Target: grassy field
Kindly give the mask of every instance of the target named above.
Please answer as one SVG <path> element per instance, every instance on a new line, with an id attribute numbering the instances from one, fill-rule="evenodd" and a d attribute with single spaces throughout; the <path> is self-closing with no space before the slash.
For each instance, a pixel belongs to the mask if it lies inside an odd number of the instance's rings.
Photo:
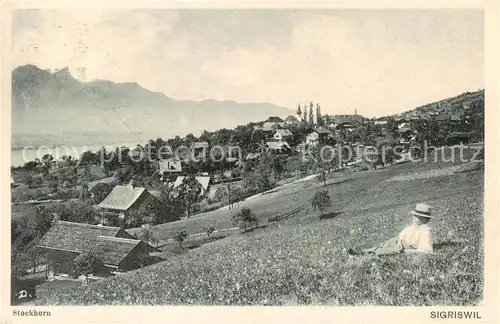
<path id="1" fill-rule="evenodd" d="M 241 235 L 237 234 L 207 244 L 183 254 L 173 255 L 164 262 L 75 289 L 53 290 L 44 294 L 36 303 L 43 305 L 118 304 L 172 305 L 179 304 L 228 305 L 288 305 L 311 304 L 336 305 L 474 305 L 481 301 L 483 290 L 483 174 L 479 171 L 441 175 L 411 180 L 387 181 L 399 175 L 423 170 L 414 163 L 407 163 L 378 170 L 341 175 L 329 181 L 326 187 L 314 180 L 290 184 L 276 189 L 270 193 L 249 199 L 242 204 L 251 208 L 262 219 L 304 205 L 304 211 L 296 217 L 276 225 Z M 349 257 L 345 252 L 346 247 L 369 247 L 395 235 L 410 221 L 409 213 L 417 202 L 425 202 L 433 206 L 436 217 L 431 222 L 435 245 L 435 253 L 431 255 L 410 255 Z M 203 225 L 216 223 L 217 228 L 232 227 L 229 210 L 219 210 L 182 221 L 155 227 L 156 233 L 166 236 L 184 226 L 191 233 L 202 232 Z M 311 210 L 308 202 L 315 190 L 328 189 L 334 206 L 327 212 L 339 212 L 338 217 L 320 221 L 318 213 Z"/>

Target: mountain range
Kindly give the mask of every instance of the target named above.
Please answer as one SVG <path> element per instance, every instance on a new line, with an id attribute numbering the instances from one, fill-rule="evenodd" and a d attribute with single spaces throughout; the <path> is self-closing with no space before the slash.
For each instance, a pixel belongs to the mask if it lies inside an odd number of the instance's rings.
<path id="1" fill-rule="evenodd" d="M 162 137 L 163 139 L 177 135 L 183 136 L 189 133 L 199 134 L 204 130 L 214 130 L 222 128 L 231 128 L 241 124 L 265 120 L 270 116 L 285 117 L 295 112 L 286 108 L 264 102 L 240 103 L 233 101 L 219 101 L 211 99 L 201 101 L 179 100 L 169 98 L 165 94 L 148 90 L 135 83 L 117 83 L 105 80 L 97 80 L 89 82 L 81 82 L 73 77 L 67 67 L 52 73 L 33 65 L 19 66 L 12 73 L 12 124 L 13 146 L 22 145 L 51 144 L 72 141 L 77 141 L 83 144 L 105 144 L 114 143 L 118 140 L 128 142 L 136 140 Z"/>

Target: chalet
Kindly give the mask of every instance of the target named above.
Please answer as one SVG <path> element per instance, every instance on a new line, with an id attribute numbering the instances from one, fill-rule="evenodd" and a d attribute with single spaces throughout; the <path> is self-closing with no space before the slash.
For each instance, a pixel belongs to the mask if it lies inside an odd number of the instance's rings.
<path id="1" fill-rule="evenodd" d="M 296 125 L 300 123 L 300 122 L 295 116 L 291 115 L 287 117 L 284 121 L 287 125 Z"/>
<path id="2" fill-rule="evenodd" d="M 166 173 L 181 173 L 182 171 L 182 164 L 180 160 L 174 159 L 170 159 L 163 161 L 159 161 L 158 166 L 159 171 L 162 175 Z"/>
<path id="3" fill-rule="evenodd" d="M 211 180 L 210 176 L 196 176 L 195 179 L 200 185 L 200 196 L 203 196 L 210 191 L 209 190 L 212 181 Z M 177 189 L 181 187 L 185 178 L 185 176 L 178 176 L 175 181 L 173 187 L 173 189 Z"/>
<path id="4" fill-rule="evenodd" d="M 98 256 L 103 263 L 103 265 L 98 271 L 96 275 L 105 277 L 117 272 L 122 272 L 132 270 L 160 261 L 160 259 L 152 255 L 161 251 L 140 240 L 137 240 L 125 231 L 117 227 L 112 227 L 69 222 L 61 221 L 57 221 L 38 243 L 37 247 L 46 257 L 48 261 L 48 268 L 49 276 L 60 274 L 70 274 L 75 258 L 82 253 L 91 252 Z"/>
<path id="5" fill-rule="evenodd" d="M 272 135 L 274 140 L 279 141 L 287 141 L 293 137 L 293 134 L 287 129 L 278 129 L 274 131 L 273 135 Z"/>
<path id="6" fill-rule="evenodd" d="M 125 186 L 115 186 L 112 191 L 98 206 L 101 210 L 101 223 L 105 225 L 112 225 L 119 226 L 124 224 L 127 217 L 131 212 L 138 209 L 147 198 L 152 195 L 144 188 L 138 187 L 130 184 Z"/>
<path id="7" fill-rule="evenodd" d="M 323 143 L 327 140 L 330 135 L 331 137 L 331 133 L 329 130 L 321 128 L 313 128 L 308 134 L 306 138 L 306 144 L 311 146 L 315 145 L 319 143 Z"/>
<path id="8" fill-rule="evenodd" d="M 279 141 L 281 142 L 268 142 L 266 143 L 266 147 L 271 153 L 278 154 L 286 154 L 291 153 L 292 150 L 290 146 L 287 142 Z"/>

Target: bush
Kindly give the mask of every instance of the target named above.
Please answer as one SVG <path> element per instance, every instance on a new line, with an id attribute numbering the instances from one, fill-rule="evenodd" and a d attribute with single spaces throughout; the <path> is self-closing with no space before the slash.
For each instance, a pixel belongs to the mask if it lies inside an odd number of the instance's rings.
<path id="1" fill-rule="evenodd" d="M 137 239 L 141 240 L 147 243 L 148 244 L 157 244 L 159 240 L 157 238 L 153 231 L 152 232 L 151 227 L 148 223 L 148 225 L 143 226 L 140 231 L 136 234 Z"/>
<path id="2" fill-rule="evenodd" d="M 316 192 L 310 202 L 313 209 L 314 210 L 319 210 L 321 214 L 322 217 L 325 210 L 326 211 L 330 206 L 331 208 L 331 199 L 328 192 L 329 191 L 323 190 L 322 191 Z"/>
<path id="3" fill-rule="evenodd" d="M 246 207 L 243 207 L 240 212 L 237 213 L 233 215 L 233 223 L 234 223 L 242 229 L 243 229 L 243 232 L 246 232 L 248 227 L 253 225 L 257 226 L 259 221 L 258 220 L 257 216 L 252 212 L 250 208 Z"/>
<path id="4" fill-rule="evenodd" d="M 84 275 L 86 277 L 91 274 L 96 274 L 99 269 L 103 264 L 102 260 L 96 255 L 93 253 L 87 252 L 81 254 L 75 258 L 71 271 L 71 275 L 73 278 L 77 278 L 81 275 Z"/>
<path id="5" fill-rule="evenodd" d="M 180 232 L 176 232 L 174 236 L 174 240 L 178 242 L 181 247 L 182 247 L 182 244 L 188 236 L 188 235 L 187 231 L 178 231 Z"/>

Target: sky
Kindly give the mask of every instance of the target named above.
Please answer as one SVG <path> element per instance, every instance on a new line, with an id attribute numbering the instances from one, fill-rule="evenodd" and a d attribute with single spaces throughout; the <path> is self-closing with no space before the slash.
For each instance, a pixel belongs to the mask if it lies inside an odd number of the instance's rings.
<path id="1" fill-rule="evenodd" d="M 12 46 L 12 68 L 32 63 L 43 69 L 56 70 L 67 66 L 74 77 L 82 81 L 105 79 L 117 82 L 135 82 L 150 90 L 162 92 L 174 99 L 204 100 L 209 99 L 249 102 L 269 102 L 292 109 L 310 101 L 321 104 L 322 114 L 340 114 L 357 112 L 368 117 L 381 116 L 402 112 L 433 101 L 484 88 L 484 13 L 480 10 L 463 9 L 449 10 L 407 10 L 395 9 L 373 10 L 344 10 L 225 9 L 143 10 L 55 9 L 25 10 L 14 11 Z"/>

